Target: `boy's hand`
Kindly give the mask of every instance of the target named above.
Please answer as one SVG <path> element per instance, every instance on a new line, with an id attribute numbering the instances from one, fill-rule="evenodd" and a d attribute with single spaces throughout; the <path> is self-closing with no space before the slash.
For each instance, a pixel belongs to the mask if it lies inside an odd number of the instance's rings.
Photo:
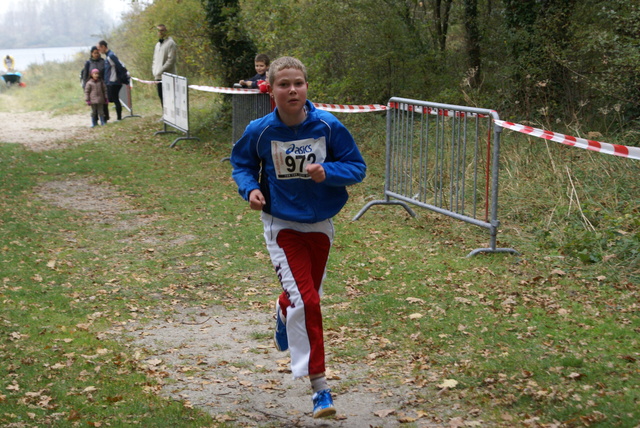
<path id="1" fill-rule="evenodd" d="M 249 198 L 250 208 L 254 210 L 262 210 L 262 209 L 266 202 L 264 197 L 262 193 L 259 189 L 255 189 L 250 192 Z"/>
<path id="2" fill-rule="evenodd" d="M 86 103 L 89 107 L 91 105 L 90 101 L 87 100 Z"/>
<path id="3" fill-rule="evenodd" d="M 324 169 L 322 165 L 320 164 L 310 164 L 306 166 L 306 171 L 314 182 L 319 183 L 323 182 L 326 178 L 326 174 Z"/>

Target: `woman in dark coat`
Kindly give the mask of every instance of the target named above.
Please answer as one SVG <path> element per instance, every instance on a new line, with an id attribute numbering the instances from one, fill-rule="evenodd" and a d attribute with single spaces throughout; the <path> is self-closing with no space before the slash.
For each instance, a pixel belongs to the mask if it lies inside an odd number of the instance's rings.
<path id="1" fill-rule="evenodd" d="M 98 69 L 100 74 L 100 78 L 104 81 L 104 76 L 105 60 L 101 56 L 100 52 L 96 46 L 92 46 L 90 52 L 90 58 L 86 62 L 81 72 L 81 80 L 82 88 L 84 89 L 87 81 L 91 78 L 91 70 Z M 105 122 L 109 120 L 109 113 L 108 104 L 104 104 L 104 114 Z"/>

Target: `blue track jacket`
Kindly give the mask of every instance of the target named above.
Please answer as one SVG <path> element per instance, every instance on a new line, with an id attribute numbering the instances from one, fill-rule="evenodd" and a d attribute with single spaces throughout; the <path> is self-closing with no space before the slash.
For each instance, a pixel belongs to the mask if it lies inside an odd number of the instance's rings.
<path id="1" fill-rule="evenodd" d="M 247 201 L 251 191 L 259 188 L 267 201 L 263 211 L 280 219 L 305 223 L 315 223 L 332 217 L 340 211 L 347 201 L 348 197 L 346 186 L 362 182 L 366 173 L 366 165 L 351 134 L 341 122 L 330 113 L 317 109 L 307 100 L 307 118 L 295 127 L 289 127 L 280 120 L 277 108 L 271 113 L 250 123 L 242 136 L 233 147 L 231 158 L 233 169 L 232 176 L 238 186 L 239 194 Z M 322 163 L 327 179 L 321 183 L 315 183 L 305 171 L 305 166 L 311 163 Z"/>

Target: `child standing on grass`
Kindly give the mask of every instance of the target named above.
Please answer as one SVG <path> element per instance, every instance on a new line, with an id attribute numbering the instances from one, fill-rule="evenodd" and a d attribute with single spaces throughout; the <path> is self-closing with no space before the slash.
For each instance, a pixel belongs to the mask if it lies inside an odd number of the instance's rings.
<path id="1" fill-rule="evenodd" d="M 105 125 L 105 118 L 104 114 L 105 106 L 107 103 L 107 92 L 105 83 L 100 77 L 100 71 L 94 68 L 91 72 L 91 77 L 85 85 L 85 96 L 87 104 L 91 107 L 92 111 L 91 115 L 92 123 L 92 127 L 97 126 L 99 116 L 100 125 Z"/>
<path id="2" fill-rule="evenodd" d="M 248 201 L 251 209 L 260 210 L 267 248 L 283 289 L 275 305 L 276 326 L 274 336 L 275 347 L 280 351 L 290 350 L 293 378 L 308 376 L 312 384 L 313 418 L 330 416 L 336 413 L 325 376 L 325 357 L 320 300 L 328 257 L 334 236 L 332 217 L 340 211 L 348 199 L 347 186 L 361 182 L 365 178 L 366 166 L 352 136 L 340 121 L 330 113 L 316 109 L 307 99 L 308 86 L 306 68 L 299 60 L 291 57 L 282 57 L 273 62 L 269 70 L 270 95 L 275 101 L 276 109 L 264 117 L 251 122 L 232 150 L 233 177 L 243 198 Z"/>

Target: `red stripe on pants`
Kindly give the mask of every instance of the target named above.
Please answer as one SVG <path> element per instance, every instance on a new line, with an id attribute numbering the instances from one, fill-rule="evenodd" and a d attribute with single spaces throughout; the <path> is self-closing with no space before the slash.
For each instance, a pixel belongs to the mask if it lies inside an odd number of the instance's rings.
<path id="1" fill-rule="evenodd" d="M 289 267 L 298 288 L 304 306 L 305 324 L 310 346 L 309 375 L 324 373 L 325 369 L 325 360 L 322 319 L 319 293 L 324 276 L 331 244 L 329 237 L 323 233 L 317 232 L 304 233 L 288 229 L 279 231 L 276 241 L 285 253 Z M 291 304 L 285 291 L 279 297 L 280 306 L 284 316 L 286 317 L 287 309 Z"/>

